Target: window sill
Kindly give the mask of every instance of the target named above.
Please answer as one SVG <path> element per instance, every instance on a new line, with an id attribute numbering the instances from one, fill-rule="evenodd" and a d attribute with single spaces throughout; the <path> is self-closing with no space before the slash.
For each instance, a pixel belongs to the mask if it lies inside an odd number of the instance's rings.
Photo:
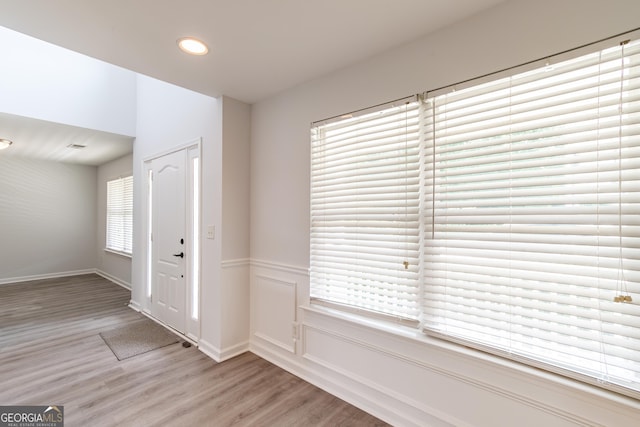
<path id="1" fill-rule="evenodd" d="M 309 324 L 316 322 L 311 317 L 342 323 L 336 330 L 336 334 L 344 335 L 347 339 L 360 341 L 368 346 L 376 347 L 401 359 L 411 360 L 420 365 L 431 366 L 433 362 L 425 360 L 425 349 L 430 348 L 438 352 L 443 352 L 467 364 L 491 371 L 497 376 L 520 377 L 524 383 L 536 382 L 541 388 L 546 388 L 551 384 L 572 392 L 583 393 L 593 398 L 636 410 L 640 410 L 640 401 L 630 396 L 549 371 L 538 368 L 476 349 L 428 335 L 413 327 L 342 311 L 322 305 L 312 304 L 300 307 L 308 316 Z M 373 343 L 361 334 L 350 334 L 347 330 L 353 328 L 367 331 L 366 335 L 377 339 Z M 396 346 L 399 342 L 406 343 L 401 345 L 406 351 L 398 351 Z M 459 377 L 461 373 L 451 371 L 452 376 Z M 448 368 L 440 367 L 443 372 L 448 372 Z"/>
<path id="2" fill-rule="evenodd" d="M 415 327 L 408 326 L 403 324 L 359 314 L 353 312 L 349 312 L 326 306 L 322 304 L 314 304 L 313 302 L 308 306 L 303 306 L 302 309 L 309 312 L 315 313 L 348 322 L 374 330 L 410 339 L 417 339 L 421 341 L 427 340 L 431 340 L 431 338 L 423 334 Z"/>
<path id="3" fill-rule="evenodd" d="M 107 253 L 118 255 L 122 257 L 131 259 L 133 254 L 124 252 L 114 250 L 112 249 L 106 248 L 103 250 Z"/>

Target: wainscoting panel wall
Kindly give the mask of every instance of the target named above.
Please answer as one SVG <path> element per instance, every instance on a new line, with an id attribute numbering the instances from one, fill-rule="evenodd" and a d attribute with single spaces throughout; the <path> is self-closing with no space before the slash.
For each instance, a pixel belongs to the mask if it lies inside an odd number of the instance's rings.
<path id="1" fill-rule="evenodd" d="M 251 336 L 277 351 L 283 351 L 287 353 L 295 354 L 298 334 L 297 315 L 297 294 L 298 280 L 294 275 L 282 269 L 265 269 L 263 264 L 259 266 L 252 266 L 251 285 Z"/>
<path id="2" fill-rule="evenodd" d="M 395 426 L 497 426 L 516 425 L 520 427 L 609 426 L 634 426 L 640 418 L 640 402 L 480 352 L 427 338 L 415 329 L 388 326 L 353 315 L 347 315 L 309 304 L 309 277 L 306 269 L 273 263 L 252 260 L 250 280 L 251 294 L 251 324 L 250 347 L 251 351 Z"/>

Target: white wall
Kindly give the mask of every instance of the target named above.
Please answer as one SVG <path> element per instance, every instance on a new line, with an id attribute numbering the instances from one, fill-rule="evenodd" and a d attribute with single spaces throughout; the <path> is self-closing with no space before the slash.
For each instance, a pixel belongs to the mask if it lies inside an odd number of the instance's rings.
<path id="1" fill-rule="evenodd" d="M 6 158 L 0 155 L 0 283 L 4 283 L 91 271 L 96 267 L 95 249 L 96 243 L 96 181 L 97 171 L 95 167 L 17 158 Z"/>
<path id="2" fill-rule="evenodd" d="M 5 28 L 0 26 L 0 53 L 3 59 L 0 69 L 0 111 L 17 115 L 130 136 L 135 135 L 135 94 L 136 74 L 132 72 L 62 48 Z"/>
<path id="3" fill-rule="evenodd" d="M 248 349 L 248 212 L 248 176 L 249 106 L 229 98 L 216 99 L 144 76 L 138 76 L 138 101 L 136 138 L 133 157 L 134 185 L 134 247 L 132 289 L 132 305 L 138 309 L 150 310 L 150 303 L 145 296 L 145 266 L 146 240 L 144 236 L 146 209 L 143 194 L 146 180 L 143 176 L 143 161 L 201 138 L 201 231 L 201 325 L 199 344 L 200 349 L 218 361 Z M 206 239 L 207 228 L 210 224 L 216 228 L 215 239 Z M 240 169 L 226 172 L 227 182 L 223 185 L 223 166 Z M 223 221 L 223 193 L 228 205 Z M 223 264 L 223 241 L 227 258 Z M 239 187 L 235 189 L 235 178 Z M 225 152 L 223 161 L 223 143 Z"/>
<path id="4" fill-rule="evenodd" d="M 429 340 L 412 330 L 397 332 L 380 325 L 308 307 L 309 223 L 309 126 L 311 122 L 461 81 L 605 38 L 639 26 L 640 2 L 633 0 L 517 0 L 504 3 L 470 19 L 362 63 L 302 85 L 253 105 L 252 112 L 251 169 L 251 350 L 396 425 L 537 426 L 598 425 L 632 426 L 640 419 L 640 402 L 466 349 Z"/>
<path id="5" fill-rule="evenodd" d="M 131 154 L 101 165 L 97 169 L 97 185 L 96 189 L 97 197 L 96 256 L 97 262 L 96 267 L 100 274 L 121 285 L 130 288 L 131 286 L 131 257 L 118 254 L 105 250 L 106 246 L 106 224 L 107 182 L 111 180 L 132 175 L 133 171 L 133 155 Z"/>

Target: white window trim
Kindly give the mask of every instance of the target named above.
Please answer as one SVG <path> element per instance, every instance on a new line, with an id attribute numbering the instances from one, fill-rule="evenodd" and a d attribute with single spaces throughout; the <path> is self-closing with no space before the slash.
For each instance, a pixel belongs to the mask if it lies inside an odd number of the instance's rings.
<path id="1" fill-rule="evenodd" d="M 121 256 L 127 258 L 132 258 L 132 253 L 129 253 L 115 250 L 108 248 L 105 247 L 103 250 L 105 252 Z"/>
<path id="2" fill-rule="evenodd" d="M 127 257 L 132 257 L 133 229 L 133 175 L 128 175 L 114 179 L 108 180 L 106 184 L 107 189 L 106 194 L 105 235 L 105 251 Z M 119 223 L 113 224 L 112 214 L 115 216 Z M 110 198 L 110 191 L 116 192 Z M 111 210 L 117 210 L 118 212 L 111 212 Z M 116 233 L 111 237 L 110 233 Z"/>

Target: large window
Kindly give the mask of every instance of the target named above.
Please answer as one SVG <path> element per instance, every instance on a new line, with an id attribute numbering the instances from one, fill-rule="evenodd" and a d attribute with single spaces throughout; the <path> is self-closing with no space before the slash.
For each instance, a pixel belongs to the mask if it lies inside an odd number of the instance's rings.
<path id="1" fill-rule="evenodd" d="M 419 317 L 419 181 L 418 104 L 414 97 L 352 116 L 324 122 L 312 129 L 311 238 L 311 287 L 313 296 L 318 300 L 404 319 L 417 321 Z"/>
<path id="2" fill-rule="evenodd" d="M 113 180 L 107 182 L 107 203 L 106 226 L 106 249 L 126 254 L 131 254 L 132 250 L 132 230 L 133 208 L 133 176 L 121 178 Z"/>
<path id="3" fill-rule="evenodd" d="M 602 385 L 637 397 L 640 390 L 640 76 L 640 42 L 625 42 L 598 51 L 564 60 L 551 59 L 542 66 L 450 90 L 424 94 L 417 108 L 387 106 L 376 112 L 317 124 L 312 130 L 311 243 L 311 299 L 418 321 L 426 333 Z M 383 116 L 391 121 L 384 124 L 402 134 L 380 137 Z M 420 120 L 419 138 L 413 126 Z"/>

